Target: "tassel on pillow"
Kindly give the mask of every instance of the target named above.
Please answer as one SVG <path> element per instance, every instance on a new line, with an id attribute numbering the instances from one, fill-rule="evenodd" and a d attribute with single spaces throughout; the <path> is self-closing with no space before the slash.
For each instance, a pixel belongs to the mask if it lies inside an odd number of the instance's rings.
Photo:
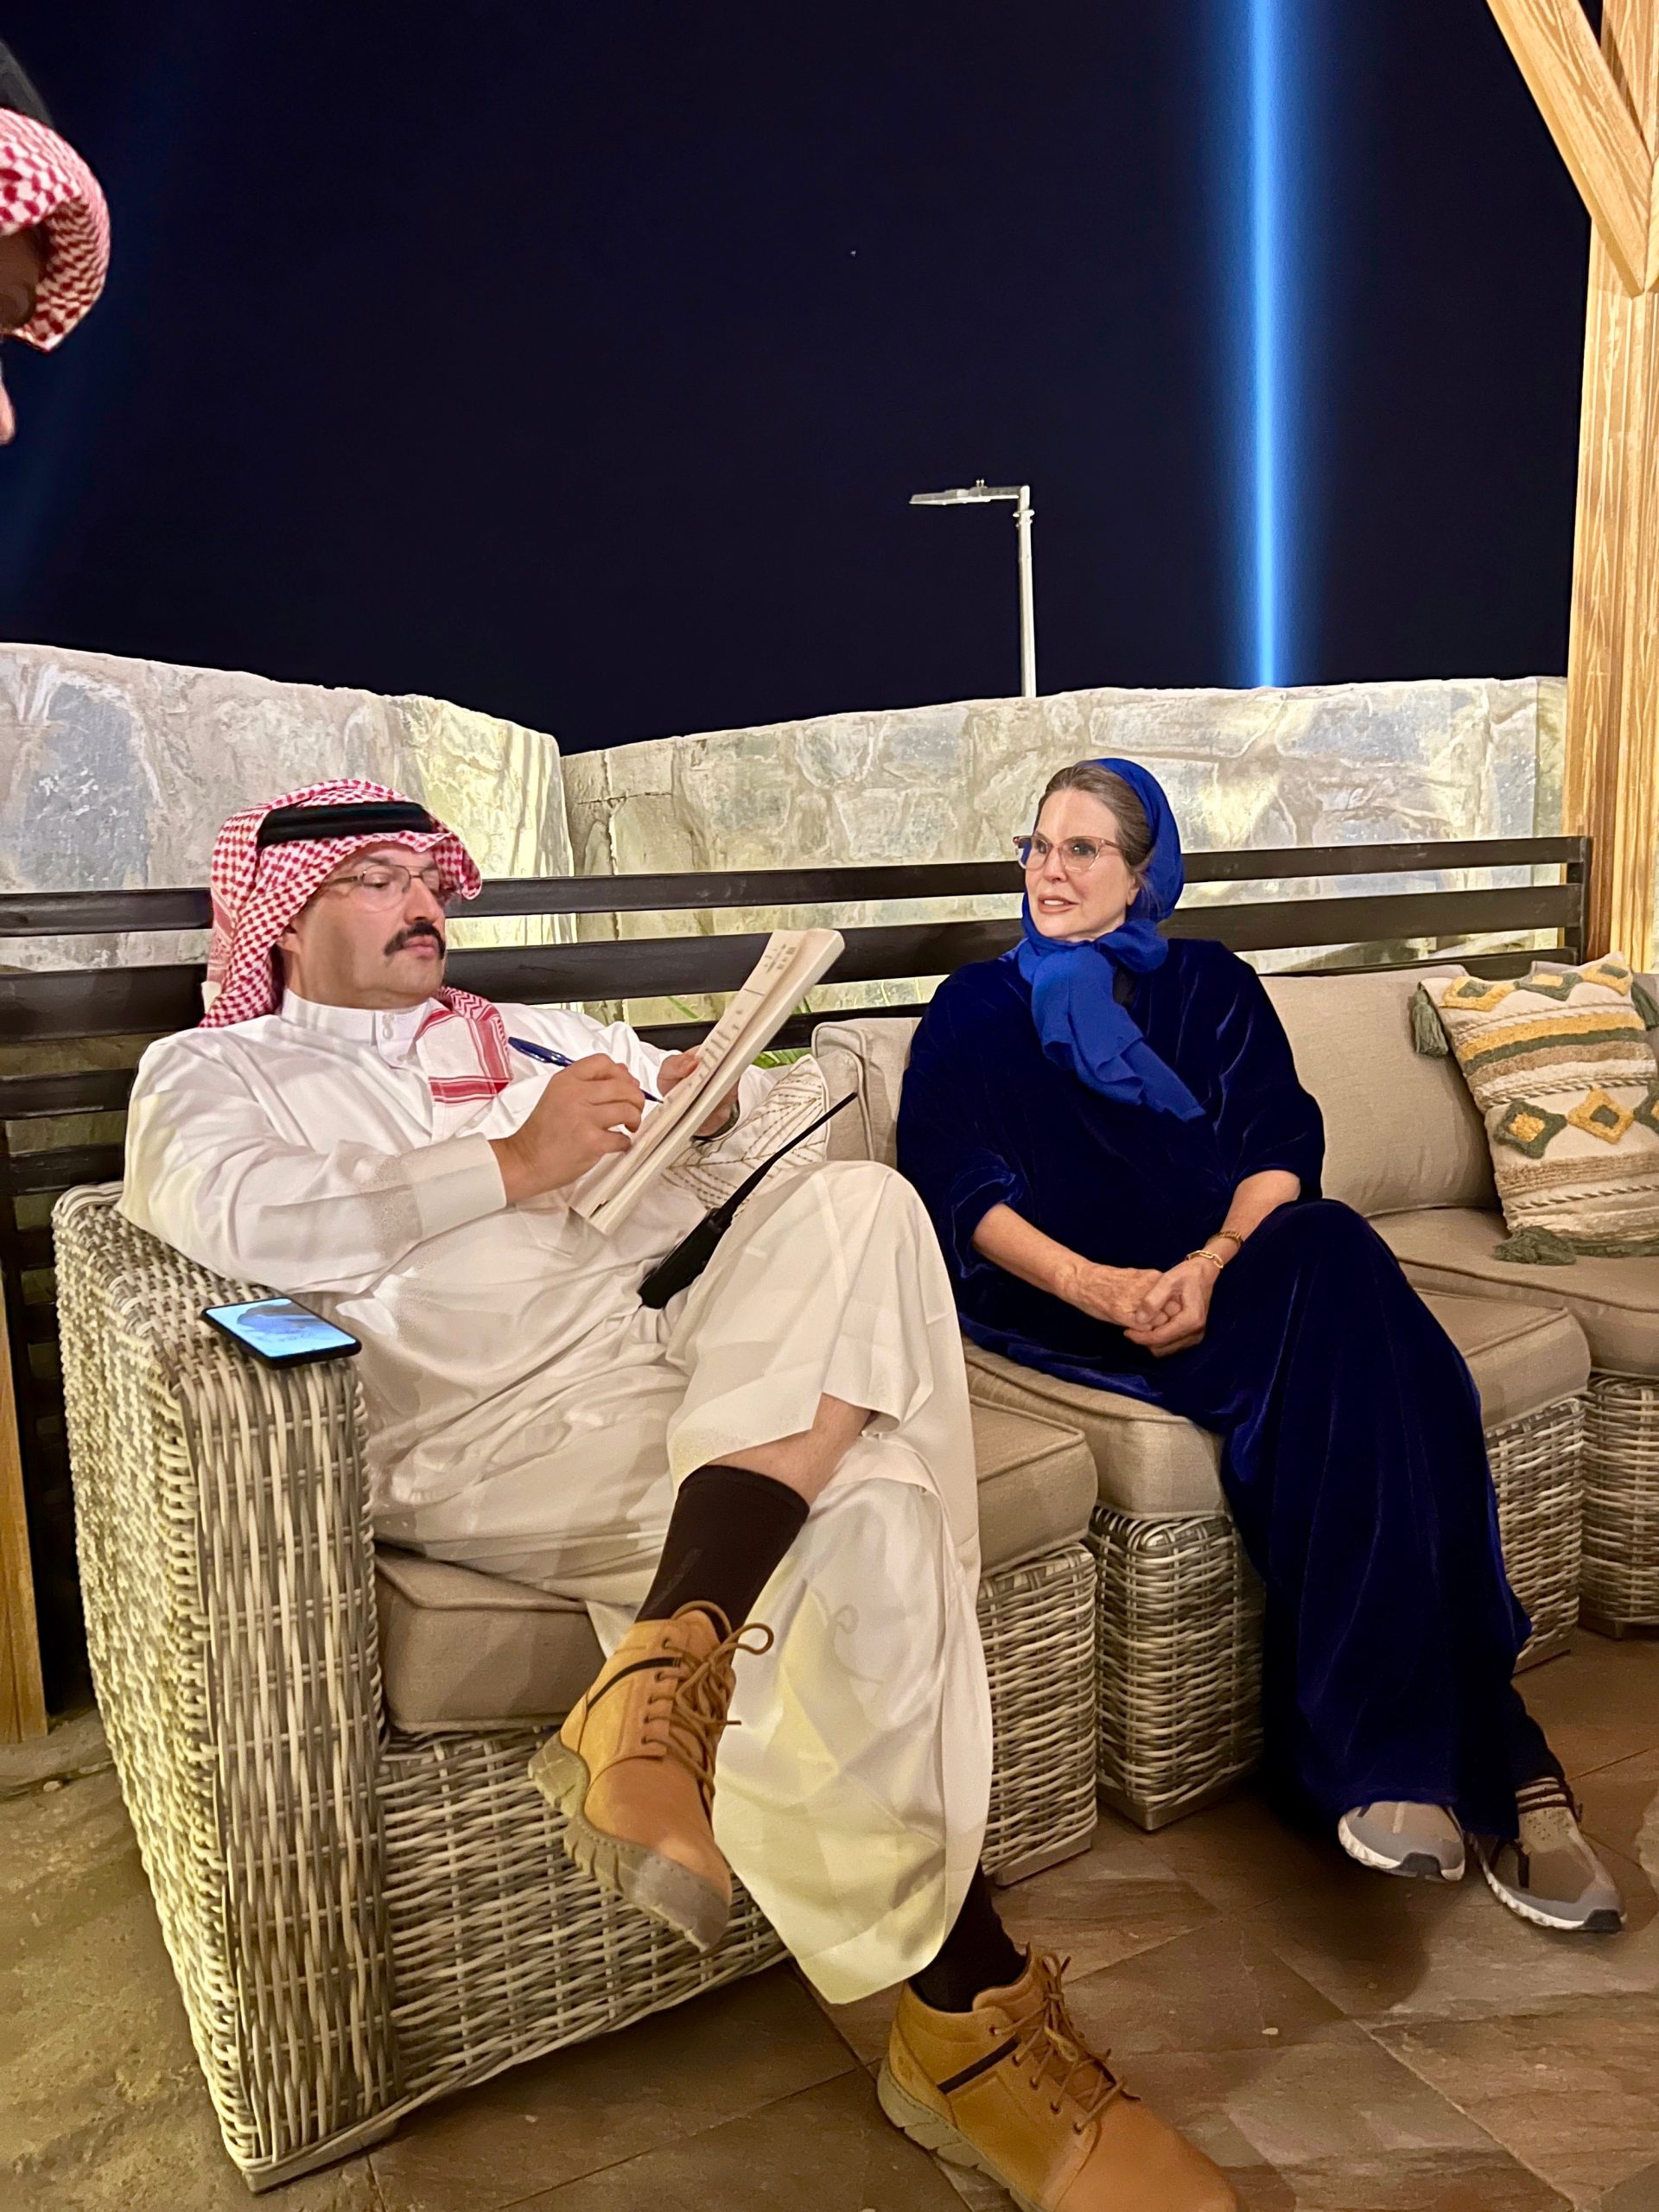
<path id="1" fill-rule="evenodd" d="M 1545 1228 L 1529 1227 L 1516 1233 L 1495 1247 L 1494 1256 L 1507 1262 L 1517 1264 L 1567 1265 L 1586 1257 L 1630 1258 L 1659 1258 L 1659 1236 L 1629 1238 L 1599 1238 L 1586 1235 L 1567 1236 Z"/>
<path id="2" fill-rule="evenodd" d="M 1409 1004 L 1414 1048 L 1420 1056 L 1444 1058 L 1450 1056 L 1451 1044 L 1439 1011 L 1427 988 L 1420 984 Z"/>
<path id="3" fill-rule="evenodd" d="M 1494 1256 L 1504 1262 L 1516 1264 L 1574 1265 L 1579 1255 L 1574 1247 L 1555 1232 L 1546 1229 L 1533 1227 L 1522 1230 L 1502 1242 L 1495 1248 Z"/>

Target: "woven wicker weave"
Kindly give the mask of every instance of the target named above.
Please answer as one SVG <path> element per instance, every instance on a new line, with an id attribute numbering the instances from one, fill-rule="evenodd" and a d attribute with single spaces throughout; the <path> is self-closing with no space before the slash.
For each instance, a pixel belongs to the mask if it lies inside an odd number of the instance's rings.
<path id="1" fill-rule="evenodd" d="M 1583 1523 L 1585 1402 L 1576 1395 L 1487 1433 L 1487 1443 L 1494 1478 L 1505 1566 L 1512 1589 L 1531 1623 L 1531 1632 L 1516 1664 L 1521 1672 L 1564 1651 L 1578 1618 Z"/>
<path id="2" fill-rule="evenodd" d="M 1228 1516 L 1138 1519 L 1101 1507 L 1093 1517 L 1089 1541 L 1101 1570 L 1096 1649 L 1100 1682 L 1099 1787 L 1102 1799 L 1149 1831 L 1216 1800 L 1255 1764 L 1261 1751 L 1260 1695 L 1262 1593 Z M 1573 1397 L 1487 1433 L 1510 1583 L 1534 1624 L 1519 1666 L 1529 1667 L 1563 1649 L 1577 1613 L 1580 1557 L 1581 1401 Z"/>
<path id="3" fill-rule="evenodd" d="M 1096 1826 L 1095 1666 L 1096 1567 L 1088 1550 L 1079 1544 L 983 1579 L 977 1609 L 986 1653 L 995 1726 L 995 1766 L 983 1860 L 1001 1885 L 1021 1879 L 1087 1848 Z"/>
<path id="4" fill-rule="evenodd" d="M 524 1778 L 531 1737 L 391 1737 L 381 1708 L 372 1551 L 359 1452 L 359 1402 L 348 1363 L 274 1371 L 238 1356 L 194 1320 L 201 1306 L 258 1293 L 214 1277 L 121 1221 L 106 1190 L 65 1198 L 56 1212 L 61 1338 L 90 1651 L 104 1719 L 208 2087 L 231 2156 L 258 2190 L 379 2139 L 415 2102 L 680 2001 L 779 1956 L 772 1932 L 741 1893 L 729 1939 L 709 1962 L 591 1885 L 559 1848 L 559 1820 Z M 1085 1847 L 1093 1824 L 1093 1561 L 1077 1545 L 987 1579 L 980 1599 L 999 1745 L 987 1859 L 1006 1878 Z"/>
<path id="5" fill-rule="evenodd" d="M 1587 1624 L 1613 1636 L 1659 1626 L 1659 1380 L 1599 1371 L 1591 1376 L 1584 1461 L 1585 1489 L 1582 1617 Z"/>
<path id="6" fill-rule="evenodd" d="M 1093 1516 L 1089 1541 L 1100 1572 L 1096 1648 L 1100 1694 L 1097 1778 L 1101 1799 L 1149 1831 L 1213 1801 L 1255 1765 L 1260 1755 L 1261 1589 L 1225 1516 L 1141 1520 L 1101 1507 Z"/>

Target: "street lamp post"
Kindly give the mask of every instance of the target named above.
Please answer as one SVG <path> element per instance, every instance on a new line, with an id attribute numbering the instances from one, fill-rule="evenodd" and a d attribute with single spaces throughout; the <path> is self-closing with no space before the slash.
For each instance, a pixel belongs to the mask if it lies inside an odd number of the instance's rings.
<path id="1" fill-rule="evenodd" d="M 988 486 L 982 478 L 970 486 L 912 494 L 909 504 L 921 507 L 1011 501 L 1014 507 L 1020 618 L 1021 696 L 1034 697 L 1037 692 L 1032 531 L 1034 517 L 1028 484 L 1014 486 Z"/>

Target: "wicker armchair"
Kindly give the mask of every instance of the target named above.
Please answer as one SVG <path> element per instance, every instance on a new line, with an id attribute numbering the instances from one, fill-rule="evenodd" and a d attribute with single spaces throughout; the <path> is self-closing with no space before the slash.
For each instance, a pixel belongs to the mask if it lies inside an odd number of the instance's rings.
<path id="1" fill-rule="evenodd" d="M 258 2190 L 380 2140 L 413 2106 L 516 2063 L 618 2026 L 770 1963 L 780 1947 L 751 1901 L 741 1897 L 728 1942 L 708 1961 L 590 1884 L 559 1848 L 559 1820 L 524 1778 L 532 1734 L 402 1736 L 388 1727 L 381 1698 L 373 1557 L 359 1454 L 359 1402 L 349 1363 L 272 1371 L 236 1354 L 196 1319 L 203 1305 L 258 1293 L 222 1281 L 122 1221 L 110 1189 L 71 1192 L 55 1212 L 63 1357 L 89 1644 L 103 1718 L 228 2153 Z M 986 1862 L 1006 1878 L 1084 1847 L 1094 1824 L 1092 1561 L 1076 1542 L 986 1578 L 981 1600 L 999 1744 Z"/>

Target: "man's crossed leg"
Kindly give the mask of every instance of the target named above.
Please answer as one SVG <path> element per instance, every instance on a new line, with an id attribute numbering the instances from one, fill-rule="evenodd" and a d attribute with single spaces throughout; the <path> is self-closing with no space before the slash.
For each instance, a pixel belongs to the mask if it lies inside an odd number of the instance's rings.
<path id="1" fill-rule="evenodd" d="M 677 1338 L 696 1402 L 701 1354 L 718 1370 L 730 1344 L 765 1311 L 774 1325 L 766 1357 L 785 1371 L 810 1355 L 843 1385 L 863 1370 L 868 1402 L 821 1389 L 809 1426 L 758 1442 L 733 1443 L 681 1480 L 652 1585 L 632 1627 L 563 1727 L 535 1754 L 531 1778 L 566 1814 L 567 1848 L 595 1878 L 706 1951 L 719 1945 L 729 1915 L 733 1876 L 713 1821 L 718 1756 L 744 1653 L 750 1665 L 777 1665 L 772 1629 L 753 1618 L 763 1592 L 787 1572 L 811 1514 L 861 1449 L 872 1481 L 884 1488 L 872 1421 L 902 1445 L 907 1428 L 927 1428 L 914 1420 L 917 1377 L 870 1325 L 901 1287 L 912 1316 L 935 1309 L 938 1257 L 907 1187 L 879 1168 L 822 1171 L 778 1194 L 699 1287 Z M 912 1955 L 879 2087 L 884 2111 L 913 2139 L 947 2158 L 979 2166 L 1027 2206 L 1097 2212 L 1218 2212 L 1235 2200 L 1217 2170 L 1138 2102 L 1081 2038 L 1065 2009 L 1057 1961 L 1021 1954 L 1003 1929 L 984 1873 L 975 1867 L 931 1956 Z M 841 1830 L 842 1864 L 830 1873 L 851 1891 L 877 1880 L 893 1817 L 872 1808 L 868 1867 L 859 1865 L 859 1836 Z M 859 1669 L 857 1606 L 836 1591 L 836 1638 L 813 1642 L 817 1662 L 836 1642 Z M 920 1378 L 924 1393 L 962 1387 L 954 1341 L 942 1373 Z M 918 1639 L 949 1613 L 917 1590 Z M 819 1331 L 815 1346 L 791 1344 L 791 1323 Z M 845 1338 L 828 1359 L 822 1331 L 837 1322 Z M 749 1789 L 766 1759 L 745 1745 Z M 933 1713 L 931 1729 L 948 1739 L 952 1716 Z"/>

